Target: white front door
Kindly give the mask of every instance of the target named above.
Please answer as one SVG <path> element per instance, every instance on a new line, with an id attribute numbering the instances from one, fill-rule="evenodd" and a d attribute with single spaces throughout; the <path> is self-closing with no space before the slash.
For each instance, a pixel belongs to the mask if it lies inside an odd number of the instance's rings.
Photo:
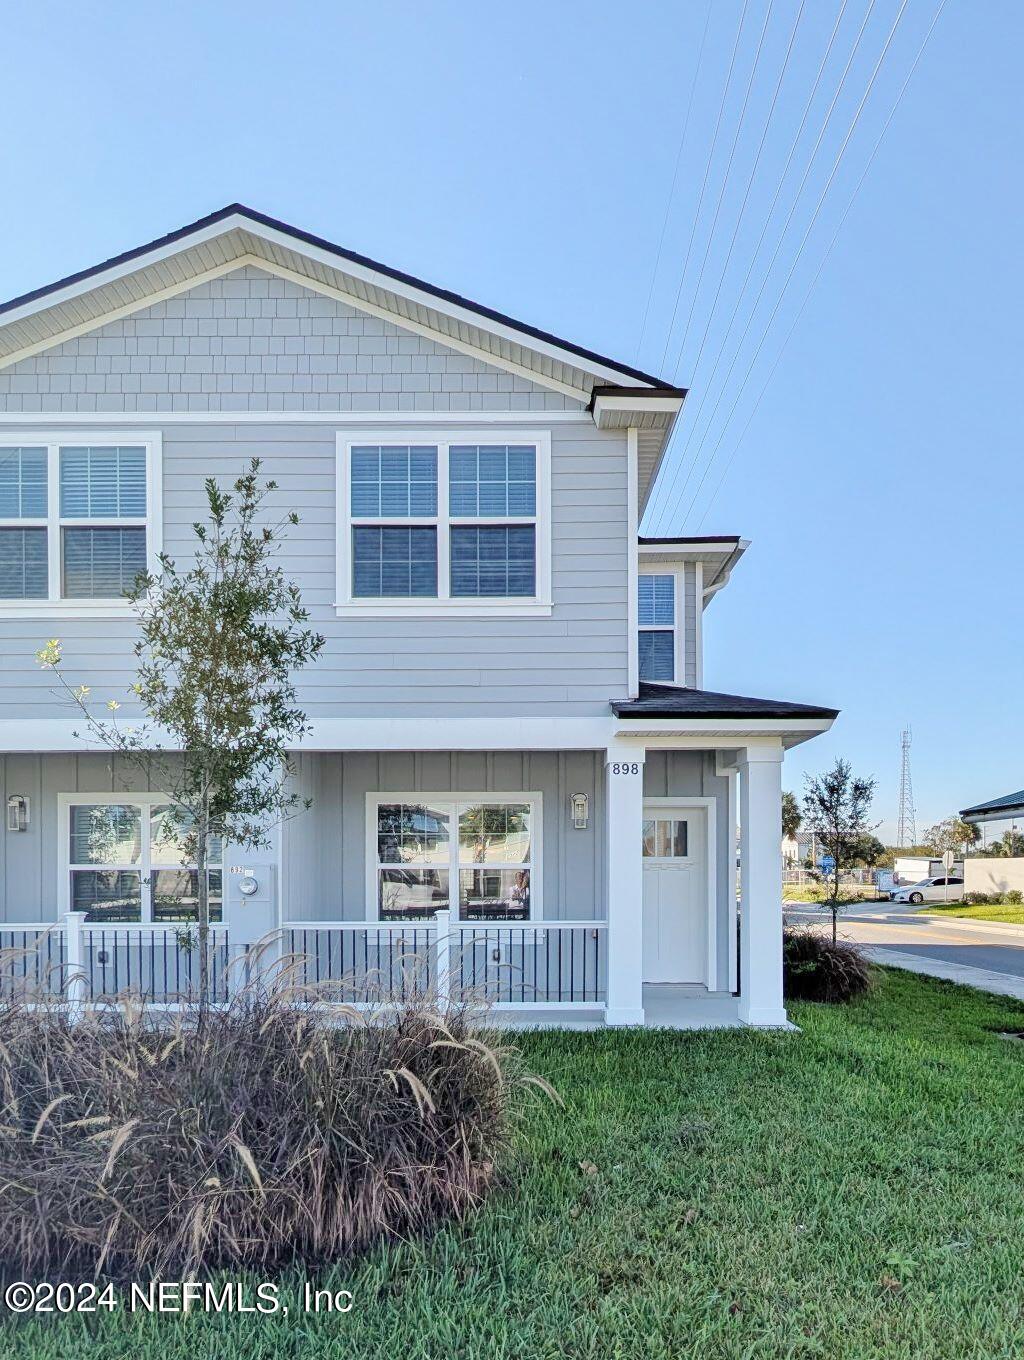
<path id="1" fill-rule="evenodd" d="M 706 811 L 702 808 L 645 805 L 643 832 L 643 981 L 649 983 L 698 983 L 707 986 L 708 946 L 707 850 Z"/>

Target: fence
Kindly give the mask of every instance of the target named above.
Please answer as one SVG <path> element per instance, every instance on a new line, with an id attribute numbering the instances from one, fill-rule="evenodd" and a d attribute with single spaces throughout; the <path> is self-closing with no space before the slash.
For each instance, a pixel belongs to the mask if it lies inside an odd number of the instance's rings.
<path id="1" fill-rule="evenodd" d="M 455 921 L 446 910 L 417 922 L 318 921 L 289 922 L 259 947 L 232 945 L 226 926 L 212 926 L 209 947 L 209 1000 L 222 1006 L 261 969 L 324 1001 L 357 1005 L 430 997 L 443 1006 L 468 1000 L 504 1009 L 601 1007 L 607 995 L 607 923 L 603 921 L 484 923 Z M 59 923 L 0 926 L 0 994 L 31 993 L 64 998 L 74 1019 L 85 1009 L 131 992 L 155 1005 L 174 1006 L 198 996 L 200 963 L 196 931 L 162 925 L 107 925 L 87 923 L 79 913 L 67 913 Z"/>

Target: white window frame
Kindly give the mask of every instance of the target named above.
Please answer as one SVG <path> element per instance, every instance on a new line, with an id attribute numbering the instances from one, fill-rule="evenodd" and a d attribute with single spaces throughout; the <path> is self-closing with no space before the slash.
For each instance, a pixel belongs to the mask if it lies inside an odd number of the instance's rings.
<path id="1" fill-rule="evenodd" d="M 551 578 L 551 430 L 497 427 L 436 429 L 427 426 L 397 429 L 376 427 L 340 430 L 336 434 L 337 574 L 336 614 L 341 617 L 476 617 L 543 616 L 552 614 Z M 533 444 L 536 449 L 536 512 L 534 516 L 453 516 L 449 514 L 449 449 L 452 444 Z M 437 447 L 437 514 L 433 516 L 351 516 L 351 448 L 367 444 L 382 446 L 416 444 Z M 437 596 L 429 598 L 355 598 L 352 588 L 352 530 L 354 525 L 417 527 L 437 527 Z M 452 597 L 450 593 L 450 526 L 527 525 L 535 526 L 535 592 L 534 596 L 496 597 Z"/>
<path id="2" fill-rule="evenodd" d="M 125 598 L 62 597 L 62 530 L 66 527 L 145 527 L 147 569 L 154 574 L 159 570 L 159 555 L 162 550 L 162 437 L 160 431 L 71 429 L 59 432 L 26 430 L 18 433 L 0 433 L 0 449 L 15 447 L 45 447 L 47 451 L 47 514 L 45 518 L 0 518 L 0 527 L 43 528 L 47 530 L 48 575 L 48 596 L 44 599 L 0 599 L 0 619 L 48 616 L 103 618 L 132 617 L 132 606 Z M 141 446 L 146 448 L 146 514 L 144 519 L 117 517 L 62 517 L 60 513 L 60 448 L 80 446 Z"/>
<path id="3" fill-rule="evenodd" d="M 166 794 L 157 792 L 109 792 L 58 793 L 58 835 L 61 843 L 58 900 L 60 915 L 72 910 L 71 875 L 73 869 L 84 870 L 138 872 L 140 876 L 140 921 L 109 921 L 109 929 L 126 930 L 144 928 L 182 928 L 192 923 L 184 921 L 155 921 L 152 916 L 152 884 L 147 882 L 156 870 L 194 867 L 155 862 L 151 853 L 151 819 L 153 807 L 167 804 L 170 800 Z M 137 864 L 111 865 L 73 865 L 70 858 L 70 824 L 72 806 L 134 805 L 142 808 L 140 831 L 140 858 Z M 220 869 L 222 876 L 222 921 L 210 921 L 211 929 L 226 929 L 227 901 L 227 880 L 226 855 L 222 847 L 221 863 L 207 868 Z M 88 928 L 99 929 L 108 923 L 90 922 Z"/>
<path id="4" fill-rule="evenodd" d="M 494 925 L 524 926 L 543 918 L 542 883 L 542 856 L 543 798 L 540 792 L 511 791 L 385 792 L 367 792 L 365 824 L 366 903 L 365 920 L 381 921 L 379 909 L 378 872 L 381 867 L 400 868 L 401 864 L 379 865 L 377 840 L 378 808 L 381 804 L 408 803 L 420 805 L 439 804 L 452 807 L 453 822 L 450 830 L 448 863 L 429 866 L 449 873 L 449 908 L 453 922 L 459 923 L 459 853 L 458 818 L 462 805 L 526 803 L 530 806 L 530 894 L 529 913 L 526 918 L 505 922 L 495 919 Z M 469 926 L 486 923 L 469 922 Z"/>
<path id="5" fill-rule="evenodd" d="M 671 576 L 673 580 L 673 620 L 671 624 L 659 624 L 647 625 L 639 623 L 639 599 L 637 603 L 637 649 L 639 649 L 639 634 L 650 632 L 673 632 L 673 663 L 674 673 L 672 681 L 656 681 L 644 680 L 644 683 L 666 684 L 685 688 L 683 621 L 686 613 L 680 607 L 685 585 L 685 569 L 657 564 L 645 567 L 641 564 L 637 578 L 637 591 L 638 595 L 640 578 L 647 576 Z M 639 658 L 638 654 L 638 677 L 639 673 Z"/>

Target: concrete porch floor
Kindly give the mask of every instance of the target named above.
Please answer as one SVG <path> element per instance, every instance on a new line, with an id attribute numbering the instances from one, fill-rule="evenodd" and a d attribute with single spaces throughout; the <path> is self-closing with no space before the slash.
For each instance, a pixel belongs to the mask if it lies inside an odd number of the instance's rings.
<path id="1" fill-rule="evenodd" d="M 645 984 L 643 990 L 645 1027 L 689 1030 L 742 1027 L 738 1015 L 738 998 L 727 992 L 711 992 L 698 985 L 670 984 Z M 576 1009 L 559 1009 L 540 1006 L 517 1010 L 494 1010 L 490 1017 L 492 1023 L 507 1029 L 566 1029 L 588 1031 L 604 1028 L 604 1007 L 595 1005 Z"/>

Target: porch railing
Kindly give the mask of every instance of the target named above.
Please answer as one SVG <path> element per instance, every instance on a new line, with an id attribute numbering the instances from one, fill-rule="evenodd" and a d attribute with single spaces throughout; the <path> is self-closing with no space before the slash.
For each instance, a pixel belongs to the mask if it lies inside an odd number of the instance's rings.
<path id="1" fill-rule="evenodd" d="M 411 921 L 330 920 L 286 922 L 267 951 L 230 944 L 228 927 L 212 926 L 209 957 L 210 1001 L 221 1005 L 260 968 L 316 993 L 322 1001 L 359 1005 L 429 996 L 442 1005 L 475 1002 L 504 1009 L 603 1007 L 607 993 L 607 922 L 599 921 L 462 922 L 443 910 L 430 919 Z M 72 1015 L 130 992 L 158 1005 L 173 1005 L 198 996 L 199 952 L 194 929 L 161 925 L 112 925 L 89 923 L 78 913 L 68 913 L 57 923 L 0 924 L 0 994 L 34 993 L 66 999 Z"/>

